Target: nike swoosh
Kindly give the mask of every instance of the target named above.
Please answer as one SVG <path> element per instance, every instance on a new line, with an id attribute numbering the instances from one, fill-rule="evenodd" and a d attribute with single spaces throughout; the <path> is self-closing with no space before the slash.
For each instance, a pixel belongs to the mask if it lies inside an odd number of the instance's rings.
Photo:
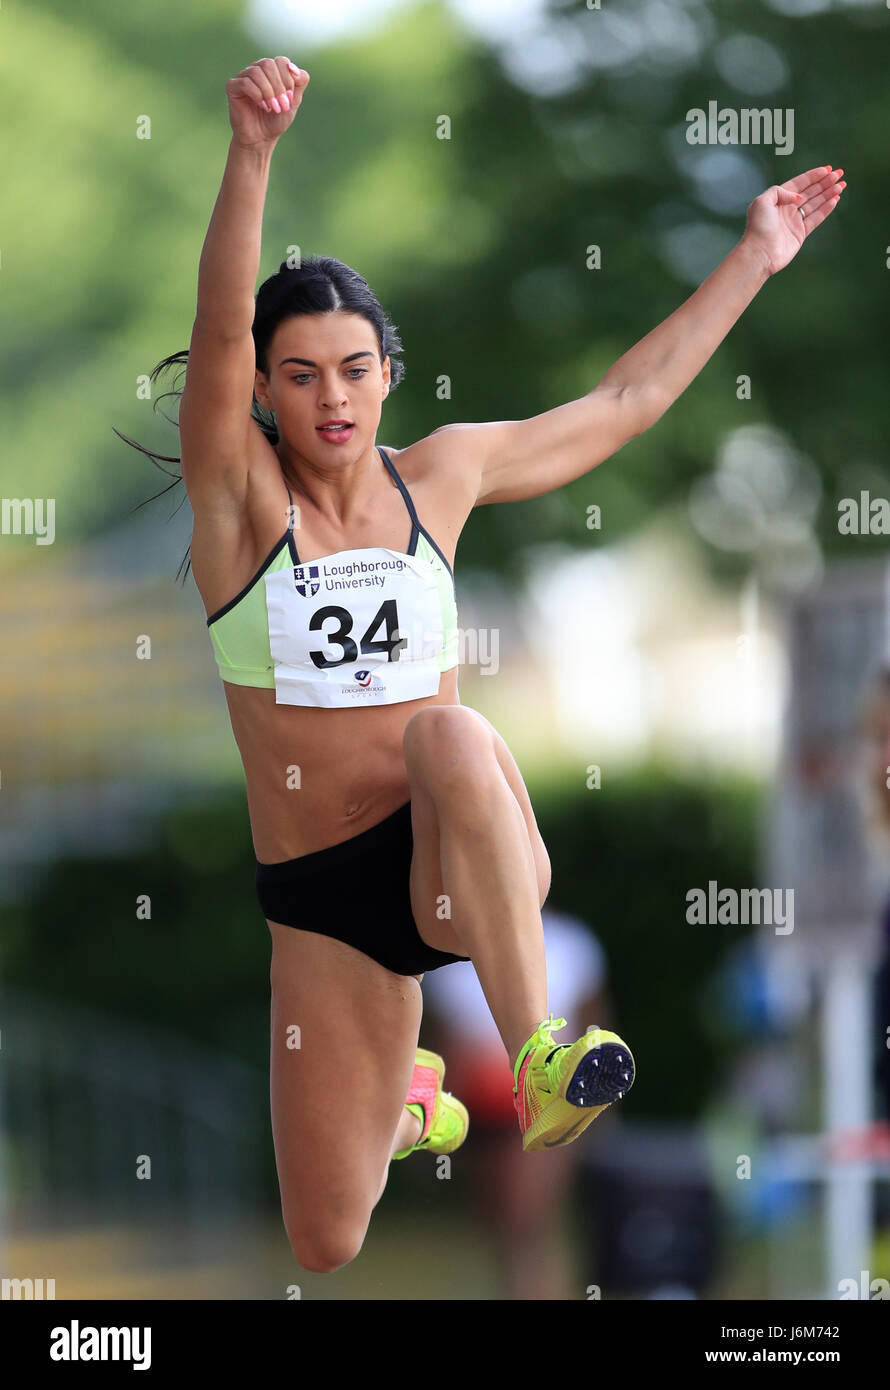
<path id="1" fill-rule="evenodd" d="M 545 1141 L 542 1147 L 555 1147 L 562 1144 L 584 1125 L 586 1119 L 582 1119 L 577 1122 L 575 1126 L 565 1132 L 556 1140 L 549 1142 Z"/>

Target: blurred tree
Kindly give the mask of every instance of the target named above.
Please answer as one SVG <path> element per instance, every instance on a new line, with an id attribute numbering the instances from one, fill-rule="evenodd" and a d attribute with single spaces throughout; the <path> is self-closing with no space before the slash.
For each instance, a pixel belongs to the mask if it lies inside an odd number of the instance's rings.
<path id="1" fill-rule="evenodd" d="M 336 254 L 364 272 L 400 326 L 406 343 L 407 381 L 385 409 L 380 439 L 401 448 L 445 421 L 516 418 L 538 413 L 591 389 L 616 358 L 682 301 L 741 234 L 747 202 L 765 187 L 822 161 L 843 164 L 852 184 L 837 214 L 755 301 L 693 385 L 656 426 L 591 475 L 554 495 L 474 513 L 461 542 L 460 560 L 519 577 L 524 544 L 557 537 L 584 547 L 616 541 L 656 508 L 685 500 L 694 479 L 710 470 L 720 437 L 738 425 L 772 421 L 811 458 L 826 487 L 817 529 L 826 551 L 850 551 L 837 532 L 836 499 L 885 480 L 887 340 L 883 320 L 887 236 L 882 198 L 888 159 L 883 133 L 888 82 L 877 6 L 846 7 L 796 18 L 761 5 L 741 11 L 727 0 L 677 7 L 632 0 L 618 14 L 553 3 L 543 24 L 544 46 L 506 30 L 500 43 L 468 35 L 445 6 L 429 3 L 401 13 L 376 34 L 297 55 L 314 77 L 304 109 L 276 153 L 265 222 L 261 278 L 276 268 L 289 245 Z M 114 437 L 112 424 L 167 453 L 178 453 L 178 435 L 135 396 L 137 378 L 189 339 L 201 245 L 221 177 L 229 135 L 223 83 L 257 55 L 257 42 L 240 29 L 245 8 L 231 0 L 144 9 L 97 0 L 74 16 L 63 0 L 45 0 L 4 16 L 0 113 L 17 146 L 8 162 L 0 365 L 16 404 L 6 401 L 4 487 L 56 496 L 62 540 L 110 526 L 163 480 Z M 762 146 L 689 146 L 685 139 L 685 112 L 712 99 L 731 106 L 793 107 L 796 146 L 788 157 Z M 708 546 L 715 570 L 736 573 L 739 559 Z M 602 506 L 603 531 L 586 530 L 586 506 Z M 752 400 L 736 399 L 737 375 L 751 376 Z M 602 247 L 602 269 L 586 269 L 587 247 Z M 451 139 L 436 138 L 441 115 L 451 118 Z M 441 376 L 451 380 L 451 399 L 436 398 Z M 34 54 L 53 81 L 35 82 Z M 138 138 L 144 116 L 151 117 L 151 139 Z M 882 542 L 860 538 L 861 554 Z"/>

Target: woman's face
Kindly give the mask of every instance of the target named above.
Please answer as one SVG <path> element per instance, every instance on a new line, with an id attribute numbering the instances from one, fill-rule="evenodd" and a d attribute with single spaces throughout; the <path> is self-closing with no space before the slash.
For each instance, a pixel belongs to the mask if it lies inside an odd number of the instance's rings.
<path id="1" fill-rule="evenodd" d="M 390 362 L 387 356 L 381 365 L 376 334 L 371 324 L 361 315 L 336 311 L 321 315 L 300 315 L 281 322 L 268 348 L 269 377 L 257 371 L 255 390 L 260 404 L 276 413 L 280 438 L 299 456 L 323 465 L 354 461 L 375 441 L 383 403 L 390 385 Z M 334 420 L 348 420 L 353 427 L 334 435 L 320 433 L 318 427 Z"/>

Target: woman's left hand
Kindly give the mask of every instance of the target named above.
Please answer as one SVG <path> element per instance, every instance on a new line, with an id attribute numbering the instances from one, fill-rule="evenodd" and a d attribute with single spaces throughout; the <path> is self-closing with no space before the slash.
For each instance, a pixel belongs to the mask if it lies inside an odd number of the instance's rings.
<path id="1" fill-rule="evenodd" d="M 834 209 L 846 184 L 842 179 L 843 170 L 820 165 L 780 185 L 772 185 L 748 206 L 746 228 L 742 241 L 761 252 L 770 275 L 784 268 L 797 252 L 806 238 Z"/>

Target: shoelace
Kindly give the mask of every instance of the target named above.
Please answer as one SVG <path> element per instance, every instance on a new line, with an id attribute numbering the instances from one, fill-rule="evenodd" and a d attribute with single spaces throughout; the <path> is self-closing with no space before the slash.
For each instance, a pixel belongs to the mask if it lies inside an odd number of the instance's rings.
<path id="1" fill-rule="evenodd" d="M 558 1066 L 558 1051 L 567 1048 L 571 1044 L 554 1044 L 551 1033 L 567 1026 L 567 1020 L 563 1018 L 554 1018 L 551 1012 L 546 1021 L 539 1026 L 538 1035 L 541 1041 L 535 1044 L 536 1048 L 550 1045 L 553 1055 L 549 1060 L 538 1065 L 547 1076 L 548 1088 L 552 1091 L 554 1087 L 554 1083 L 557 1079 L 554 1075 L 554 1067 Z"/>

